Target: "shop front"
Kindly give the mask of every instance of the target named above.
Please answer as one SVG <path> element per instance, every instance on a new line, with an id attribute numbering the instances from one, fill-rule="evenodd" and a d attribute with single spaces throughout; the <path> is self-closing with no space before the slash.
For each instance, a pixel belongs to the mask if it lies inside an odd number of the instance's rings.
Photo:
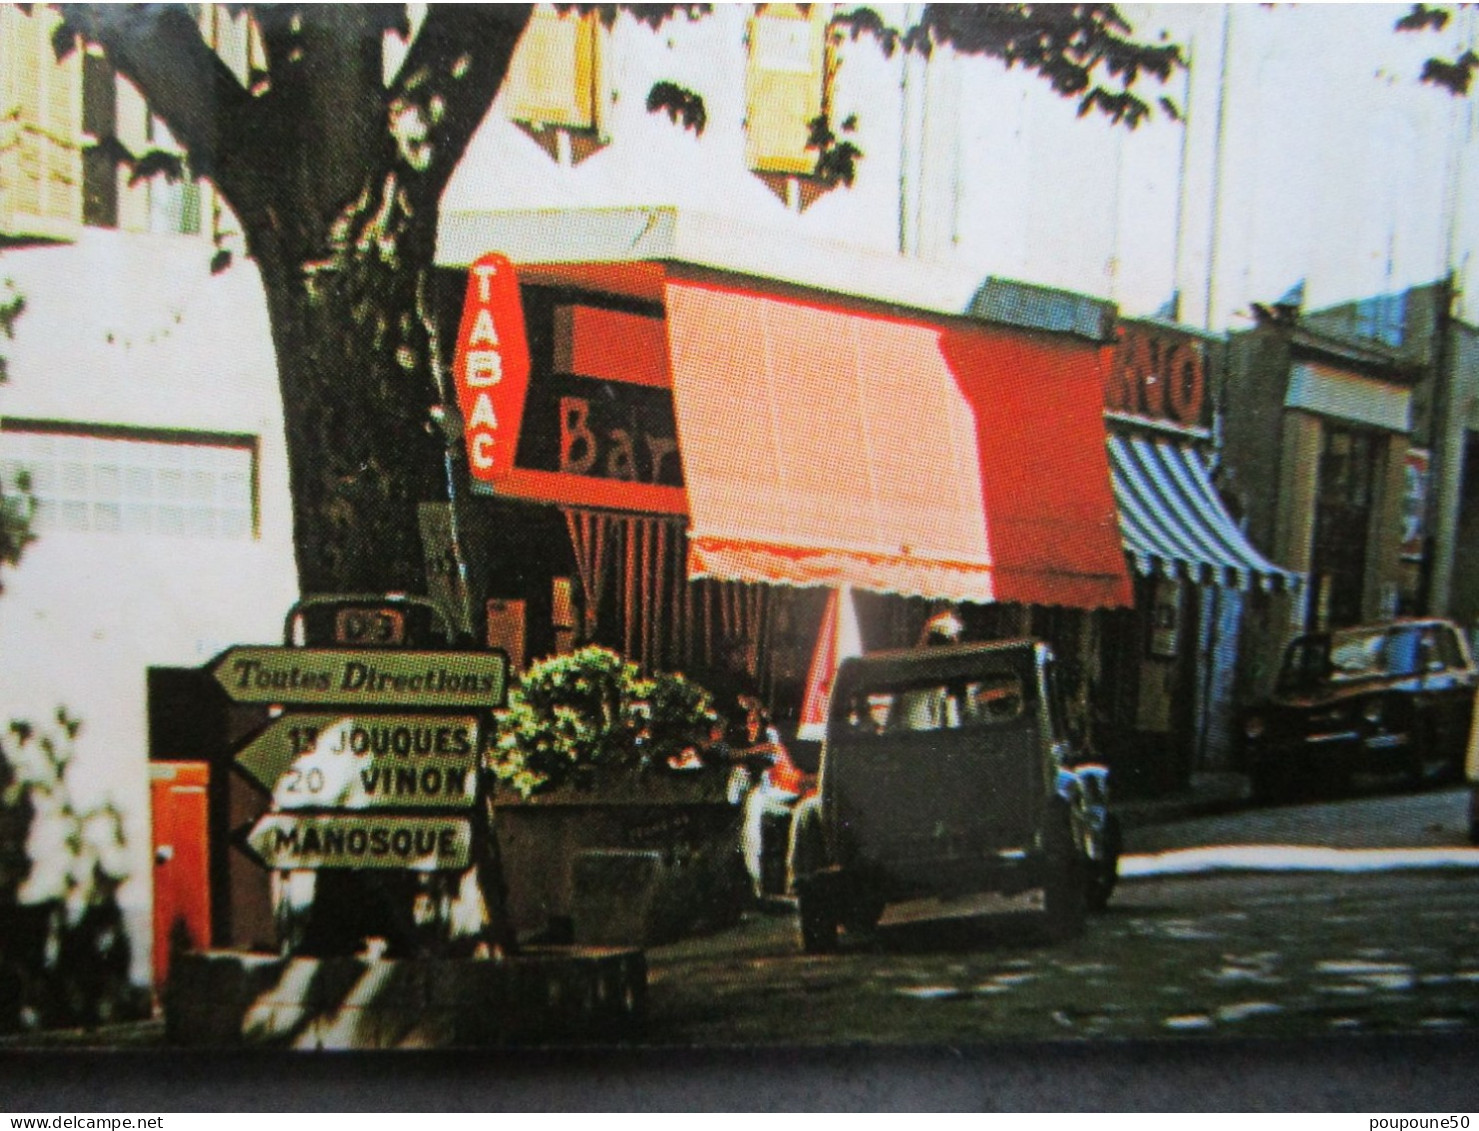
<path id="1" fill-rule="evenodd" d="M 1213 378 L 1218 342 L 1186 330 L 1151 323 L 1124 321 L 1106 394 L 1107 440 L 1124 549 L 1134 571 L 1135 608 L 1108 617 L 1103 650 L 1100 745 L 1112 761 L 1125 788 L 1151 792 L 1177 787 L 1195 770 L 1230 769 L 1230 733 L 1242 623 L 1246 602 L 1262 602 L 1268 593 L 1297 593 L 1302 578 L 1269 562 L 1247 540 L 1214 484 Z"/>
<path id="2" fill-rule="evenodd" d="M 1132 590 L 1119 535 L 1101 414 L 1108 347 L 1099 318 L 1088 333 L 1043 329 L 1028 314 L 990 323 L 677 262 L 525 263 L 518 266 L 530 365 L 519 417 L 501 421 L 497 444 L 512 447 L 512 462 L 500 475 L 473 481 L 472 525 L 497 533 L 478 550 L 488 576 L 489 642 L 521 642 L 516 661 L 592 642 L 609 645 L 648 669 L 680 669 L 721 692 L 744 686 L 760 692 L 781 717 L 795 718 L 828 592 L 847 585 L 857 596 L 863 642 L 868 649 L 914 644 L 927 617 L 942 602 L 959 605 L 972 635 L 1046 634 L 1084 669 L 1097 645 L 1092 610 L 1129 607 Z"/>

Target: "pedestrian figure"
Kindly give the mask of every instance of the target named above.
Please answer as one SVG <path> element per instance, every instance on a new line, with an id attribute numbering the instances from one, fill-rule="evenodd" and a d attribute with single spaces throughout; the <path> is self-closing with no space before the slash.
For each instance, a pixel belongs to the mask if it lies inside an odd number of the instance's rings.
<path id="1" fill-rule="evenodd" d="M 741 851 L 756 899 L 764 898 L 763 868 L 765 824 L 768 818 L 783 818 L 789 824 L 793 810 L 809 787 L 808 777 L 795 766 L 760 701 L 752 696 L 740 696 L 739 704 L 745 715 L 743 738 L 733 756 L 737 762 L 728 783 L 728 799 L 733 804 L 743 804 L 741 831 Z"/>

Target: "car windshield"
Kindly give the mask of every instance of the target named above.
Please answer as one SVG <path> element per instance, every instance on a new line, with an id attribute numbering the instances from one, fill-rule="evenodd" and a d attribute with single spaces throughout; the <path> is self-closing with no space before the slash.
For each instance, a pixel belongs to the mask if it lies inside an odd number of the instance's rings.
<path id="1" fill-rule="evenodd" d="M 1325 683 L 1338 684 L 1373 678 L 1410 676 L 1420 673 L 1440 652 L 1441 643 L 1434 627 L 1414 625 L 1376 628 L 1356 628 L 1307 636 L 1294 641 L 1288 648 L 1279 680 L 1280 691 L 1298 690 Z"/>
<path id="2" fill-rule="evenodd" d="M 851 733 L 876 735 L 997 726 L 1021 717 L 1026 706 L 1022 676 L 1016 673 L 1000 673 L 947 681 L 936 680 L 861 689 L 833 715 Z"/>

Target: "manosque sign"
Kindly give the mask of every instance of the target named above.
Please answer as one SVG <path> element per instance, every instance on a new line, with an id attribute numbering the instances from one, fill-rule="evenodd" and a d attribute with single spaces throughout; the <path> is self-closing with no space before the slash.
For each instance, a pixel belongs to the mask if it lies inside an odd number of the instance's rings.
<path id="1" fill-rule="evenodd" d="M 530 373 L 530 361 L 518 281 L 513 265 L 504 255 L 492 253 L 480 257 L 470 268 L 464 308 L 456 343 L 453 368 L 471 476 L 490 483 L 512 471 Z"/>

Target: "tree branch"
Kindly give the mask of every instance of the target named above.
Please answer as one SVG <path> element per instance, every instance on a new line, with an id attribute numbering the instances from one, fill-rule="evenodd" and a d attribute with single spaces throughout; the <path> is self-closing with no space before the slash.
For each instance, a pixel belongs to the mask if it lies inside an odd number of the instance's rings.
<path id="1" fill-rule="evenodd" d="M 210 179 L 243 217 L 258 210 L 261 201 L 252 170 L 260 164 L 253 100 L 216 54 L 205 43 L 193 18 L 184 5 L 158 4 L 119 5 L 59 4 L 64 19 L 88 40 L 102 47 L 114 67 L 137 85 L 151 107 L 189 153 L 193 171 Z"/>
<path id="2" fill-rule="evenodd" d="M 411 106 L 419 109 L 427 132 L 428 162 L 422 172 L 431 191 L 439 195 L 488 110 L 505 77 L 512 55 L 529 18 L 531 5 L 432 5 L 387 97 L 387 113 L 395 114 Z"/>

